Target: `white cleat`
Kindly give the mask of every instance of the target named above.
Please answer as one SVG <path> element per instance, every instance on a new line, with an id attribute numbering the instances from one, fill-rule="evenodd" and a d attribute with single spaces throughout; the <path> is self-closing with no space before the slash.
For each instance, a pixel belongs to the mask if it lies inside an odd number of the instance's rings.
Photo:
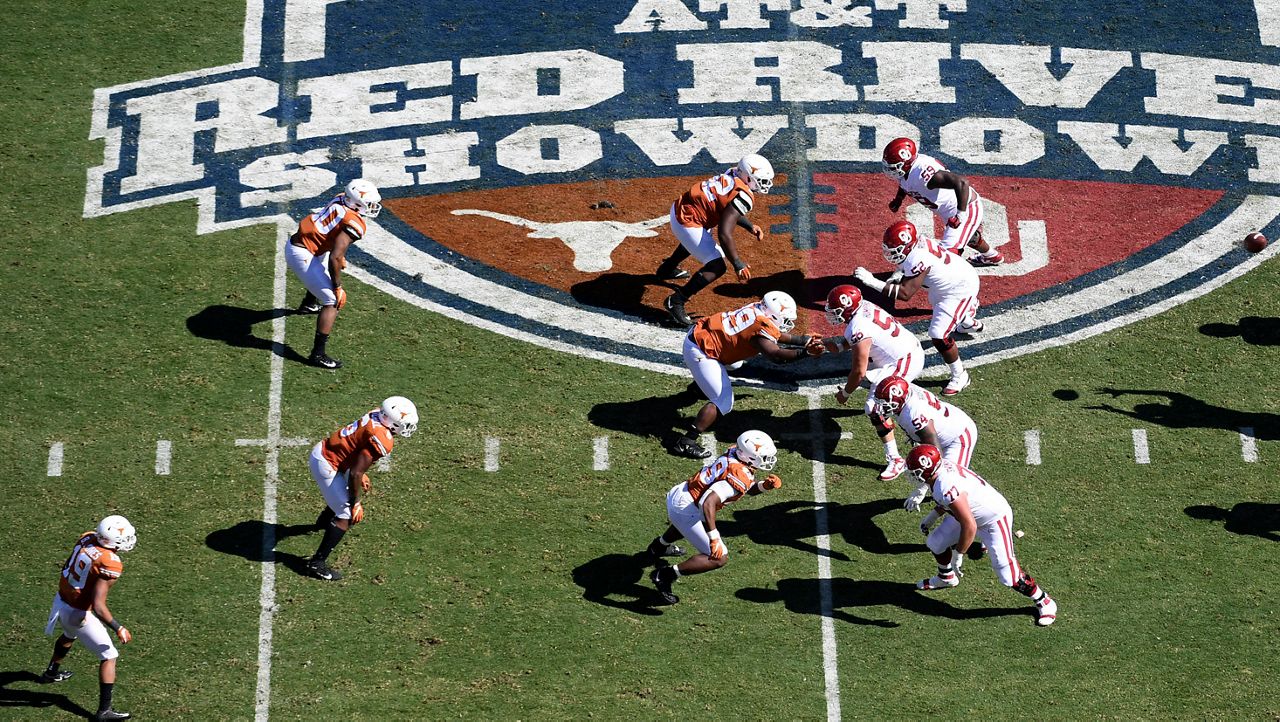
<path id="1" fill-rule="evenodd" d="M 950 573 L 946 575 L 936 575 L 930 578 L 919 581 L 916 585 L 918 590 L 935 590 L 956 587 L 960 582 L 958 576 L 954 573 Z"/>
<path id="2" fill-rule="evenodd" d="M 1057 606 L 1055 601 L 1051 598 L 1047 596 L 1036 605 L 1036 623 L 1040 626 L 1048 626 L 1054 623 L 1056 618 Z"/>
<path id="3" fill-rule="evenodd" d="M 885 459 L 887 464 L 884 470 L 879 474 L 878 478 L 882 481 L 888 481 L 896 478 L 904 472 L 906 468 L 906 461 L 900 456 Z"/>
<path id="4" fill-rule="evenodd" d="M 957 394 L 966 387 L 970 385 L 971 381 L 970 375 L 967 371 L 963 371 L 960 376 L 951 378 L 943 389 L 942 395 L 947 396 L 953 396 Z"/>

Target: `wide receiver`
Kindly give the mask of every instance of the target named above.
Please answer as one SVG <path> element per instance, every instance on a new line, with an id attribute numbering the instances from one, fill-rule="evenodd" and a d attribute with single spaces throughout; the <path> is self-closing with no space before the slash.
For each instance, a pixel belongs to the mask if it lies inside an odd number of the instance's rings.
<path id="1" fill-rule="evenodd" d="M 688 333 L 683 343 L 683 360 L 701 391 L 708 399 L 686 430 L 676 438 L 669 450 L 675 455 L 697 459 L 709 458 L 712 454 L 698 443 L 697 436 L 707 431 L 718 418 L 733 409 L 734 397 L 727 367 L 739 365 L 761 353 L 777 363 L 787 363 L 809 356 L 820 356 L 826 349 L 817 335 L 802 336 L 790 334 L 797 317 L 797 307 L 793 298 L 784 292 L 774 291 L 765 294 L 762 300 L 736 309 L 700 319 Z M 784 348 L 780 345 L 797 346 L 802 348 Z"/>
<path id="2" fill-rule="evenodd" d="M 895 437 L 893 420 L 877 413 L 873 391 L 882 380 L 890 376 L 897 376 L 912 382 L 922 372 L 924 352 L 919 340 L 902 326 L 892 315 L 865 299 L 855 286 L 845 284 L 834 287 L 828 294 L 825 309 L 829 322 L 835 325 L 846 324 L 843 335 L 824 339 L 824 344 L 830 352 L 851 351 L 851 367 L 847 380 L 836 392 L 836 401 L 843 406 L 858 386 L 868 389 L 864 412 L 884 446 L 886 467 L 879 475 L 880 480 L 886 481 L 896 478 L 905 470 L 905 462 L 899 453 Z"/>
<path id="3" fill-rule="evenodd" d="M 670 211 L 670 226 L 680 243 L 659 266 L 655 274 L 662 280 L 674 280 L 689 277 L 688 272 L 679 268 L 679 264 L 691 255 L 703 265 L 684 286 L 676 291 L 663 302 L 675 324 L 686 326 L 693 324 L 685 309 L 686 301 L 727 272 L 726 255 L 741 282 L 749 281 L 752 276 L 749 265 L 739 256 L 733 236 L 734 227 L 739 226 L 753 234 L 759 240 L 763 240 L 764 233 L 760 226 L 752 224 L 746 217 L 753 207 L 754 193 L 769 194 L 775 173 L 768 160 L 758 154 L 750 154 L 743 157 L 736 166 L 693 186 L 672 204 Z M 711 232 L 713 228 L 718 232 L 719 246 Z"/>
<path id="4" fill-rule="evenodd" d="M 926 542 L 937 563 L 937 574 L 916 583 L 919 590 L 935 590 L 955 587 L 960 583 L 962 557 L 977 537 L 985 545 L 992 567 L 1001 583 L 1030 598 L 1035 603 L 1036 623 L 1041 626 L 1053 625 L 1057 610 L 1056 602 L 1020 566 L 1014 553 L 1013 512 L 1005 497 L 978 474 L 944 459 L 936 446 L 925 444 L 912 449 L 907 458 L 908 468 L 917 481 L 928 486 L 937 506 L 919 527 L 927 536 Z M 943 516 L 943 522 L 930 532 L 929 528 L 938 516 Z"/>
<path id="5" fill-rule="evenodd" d="M 928 391 L 911 383 L 901 376 L 889 376 L 879 382 L 874 392 L 878 415 L 887 419 L 895 419 L 914 444 L 928 444 L 940 449 L 944 458 L 961 468 L 970 466 L 978 437 L 977 425 L 964 411 L 953 405 L 942 401 Z M 921 483 L 903 503 L 907 511 L 917 511 L 927 495 L 929 489 Z"/>
<path id="6" fill-rule="evenodd" d="M 350 245 L 360 240 L 366 233 L 366 218 L 377 218 L 381 209 L 381 196 L 372 182 L 364 179 L 350 181 L 344 191 L 324 206 L 302 219 L 297 230 L 285 246 L 287 264 L 307 289 L 307 293 L 299 307 L 301 313 L 319 313 L 313 347 L 309 359 L 311 364 L 328 369 L 339 369 L 343 363 L 327 355 L 327 342 L 338 312 L 346 304 L 347 296 L 342 286 L 341 271 L 346 266 L 345 253 Z"/>
<path id="7" fill-rule="evenodd" d="M 882 252 L 885 259 L 896 266 L 898 273 L 887 282 L 877 279 L 865 268 L 858 266 L 853 274 L 860 283 L 885 295 L 892 300 L 909 300 L 922 288 L 927 288 L 932 311 L 928 332 L 932 343 L 948 366 L 950 378 L 942 392 L 944 396 L 955 395 L 970 384 L 970 376 L 964 368 L 956 344 L 952 337 L 954 333 L 974 333 L 982 331 L 983 325 L 976 319 L 980 281 L 974 269 L 930 239 L 920 238 L 914 225 L 905 220 L 896 222 L 886 229 L 882 241 Z"/>
<path id="8" fill-rule="evenodd" d="M 136 531 L 124 516 L 112 515 L 103 519 L 94 531 L 83 532 L 63 566 L 45 631 L 50 636 L 58 627 L 62 631 L 55 643 L 51 659 L 39 680 L 48 683 L 65 681 L 73 675 L 70 671 L 60 669 L 60 665 L 77 639 L 99 658 L 99 705 L 93 720 L 121 720 L 130 718 L 131 714 L 114 710 L 112 704 L 118 653 L 107 630 L 114 631 L 123 645 L 133 640 L 130 631 L 118 621 L 107 606 L 108 593 L 122 575 L 123 567 L 119 554 L 132 550 L 136 544 Z"/>
<path id="9" fill-rule="evenodd" d="M 727 564 L 728 550 L 716 525 L 718 512 L 744 495 L 755 495 L 779 488 L 782 482 L 778 476 L 770 474 L 760 481 L 755 478 L 755 471 L 772 471 L 776 463 L 777 448 L 767 433 L 750 429 L 739 436 L 735 445 L 687 481 L 675 485 L 668 492 L 666 502 L 669 525 L 665 532 L 651 542 L 647 550 L 650 557 L 661 565 L 651 573 L 650 578 L 667 604 L 675 604 L 680 600 L 672 591 L 672 585 L 681 577 L 715 570 Z M 688 539 L 698 553 L 675 566 L 666 565 L 659 557 L 684 553 L 675 543 L 682 538 Z"/>
<path id="10" fill-rule="evenodd" d="M 975 266 L 995 266 L 1003 262 L 1003 256 L 989 246 L 982 236 L 983 204 L 977 192 L 964 177 L 946 170 L 944 165 L 930 156 L 918 153 L 916 142 L 902 136 L 887 143 L 882 155 L 882 171 L 899 185 L 897 192 L 889 204 L 889 209 L 896 214 L 907 196 L 911 197 L 932 211 L 944 224 L 944 233 L 939 245 L 958 255 L 963 255 L 966 245 L 978 252 L 968 261 Z"/>
<path id="11" fill-rule="evenodd" d="M 416 431 L 419 418 L 416 408 L 410 400 L 401 396 L 392 396 L 383 401 L 380 407 L 371 410 L 352 423 L 336 431 L 313 447 L 309 461 L 310 472 L 321 492 L 326 504 L 316 521 L 316 526 L 324 530 L 324 536 L 316 552 L 307 562 L 307 571 L 317 578 L 330 581 L 340 580 L 343 574 L 327 565 L 327 558 L 351 526 L 364 520 L 364 510 L 360 495 L 371 488 L 366 472 L 377 460 L 390 454 L 394 445 L 393 435 L 408 438 Z"/>

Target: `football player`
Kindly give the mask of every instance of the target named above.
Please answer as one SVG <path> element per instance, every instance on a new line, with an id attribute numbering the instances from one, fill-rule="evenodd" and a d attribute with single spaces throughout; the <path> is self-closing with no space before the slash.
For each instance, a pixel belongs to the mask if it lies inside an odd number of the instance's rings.
<path id="1" fill-rule="evenodd" d="M 672 591 L 672 585 L 683 576 L 708 572 L 727 564 L 728 550 L 716 525 L 718 511 L 745 495 L 755 495 L 781 487 L 780 477 L 770 474 L 760 481 L 755 478 L 755 471 L 771 472 L 776 464 L 777 448 L 767 433 L 750 429 L 739 436 L 734 446 L 687 481 L 675 485 L 667 492 L 666 503 L 669 525 L 665 532 L 650 543 L 647 552 L 660 566 L 649 576 L 666 604 L 675 604 L 680 600 Z M 659 557 L 683 555 L 683 550 L 674 544 L 681 538 L 687 539 L 698 553 L 675 566 L 666 565 Z"/>
<path id="2" fill-rule="evenodd" d="M 890 211 L 897 213 L 906 197 L 911 197 L 929 209 L 944 222 L 944 234 L 939 244 L 958 255 L 963 255 L 966 245 L 978 252 L 968 261 L 975 266 L 995 266 L 1003 262 L 1003 256 L 983 239 L 981 229 L 983 214 L 982 202 L 977 192 L 964 177 L 948 171 L 938 160 L 918 152 L 916 143 L 907 137 L 893 139 L 885 148 L 882 157 L 882 171 L 899 185 L 897 193 L 889 203 Z"/>
<path id="3" fill-rule="evenodd" d="M 308 561 L 306 567 L 310 574 L 322 580 L 334 581 L 342 579 L 342 573 L 327 566 L 327 558 L 351 526 L 363 520 L 365 514 L 360 496 L 371 488 L 366 472 L 377 460 L 390 454 L 394 445 L 394 436 L 409 438 L 416 430 L 419 418 L 415 405 L 403 396 L 392 396 L 383 401 L 380 407 L 371 410 L 352 423 L 336 431 L 312 448 L 309 461 L 310 472 L 321 492 L 326 504 L 316 521 L 316 526 L 324 531 L 324 536 L 316 552 Z"/>
<path id="4" fill-rule="evenodd" d="M 797 306 L 792 297 L 785 292 L 773 291 L 765 294 L 762 300 L 734 310 L 702 318 L 691 329 L 683 342 L 683 359 L 699 388 L 708 399 L 684 433 L 677 437 L 670 448 L 671 454 L 701 460 L 712 455 L 698 443 L 697 436 L 707 431 L 718 418 L 732 410 L 734 398 L 727 367 L 735 367 L 761 353 L 777 363 L 787 363 L 809 356 L 818 356 L 826 351 L 819 337 L 790 334 L 797 317 Z M 784 348 L 780 345 L 799 346 L 803 348 Z"/>
<path id="5" fill-rule="evenodd" d="M 895 222 L 883 233 L 882 252 L 885 259 L 896 266 L 898 272 L 887 281 L 878 280 L 865 268 L 858 266 L 854 273 L 856 279 L 865 286 L 884 294 L 891 300 L 909 300 L 922 288 L 927 288 L 932 314 L 928 332 L 932 343 L 948 366 L 950 378 L 942 392 L 944 396 L 956 395 L 970 384 L 970 376 L 964 368 L 953 337 L 953 333 L 976 333 L 983 330 L 983 325 L 977 320 L 979 279 L 975 269 L 930 239 L 920 238 L 914 225 L 905 220 Z"/>
<path id="6" fill-rule="evenodd" d="M 851 350 L 851 368 L 847 380 L 836 392 L 836 401 L 843 406 L 857 387 L 862 386 L 868 390 L 864 411 L 884 446 L 886 467 L 879 475 L 881 481 L 893 480 L 905 470 L 905 462 L 899 453 L 895 437 L 893 419 L 881 417 L 877 412 L 873 391 L 884 378 L 894 375 L 913 382 L 923 369 L 923 349 L 918 339 L 900 325 L 893 316 L 871 302 L 864 300 L 860 291 L 854 286 L 846 284 L 834 287 L 828 294 L 825 309 L 829 322 L 835 325 L 846 324 L 843 335 L 824 339 L 824 345 L 832 352 Z"/>
<path id="7" fill-rule="evenodd" d="M 992 567 L 1001 583 L 1028 597 L 1034 602 L 1037 625 L 1048 626 L 1056 620 L 1057 603 L 1020 566 L 1014 553 L 1013 512 L 1007 500 L 988 482 L 970 469 L 958 466 L 944 459 L 936 446 L 925 444 L 912 449 L 907 458 L 908 469 L 918 482 L 928 486 L 936 503 L 934 510 L 921 524 L 921 531 L 927 535 L 926 543 L 937 562 L 937 574 L 916 583 L 919 590 L 934 590 L 954 587 L 959 585 L 963 556 L 977 537 L 985 545 Z M 939 515 L 944 518 L 931 532 L 929 527 Z"/>
<path id="8" fill-rule="evenodd" d="M 914 444 L 928 444 L 941 449 L 944 458 L 959 467 L 966 468 L 970 465 L 978 437 L 977 425 L 965 412 L 953 405 L 940 400 L 927 390 L 913 384 L 899 376 L 888 376 L 875 387 L 874 395 L 878 414 L 884 419 L 895 419 Z M 917 511 L 928 493 L 927 487 L 920 483 L 911 496 L 905 500 L 904 507 L 909 511 Z"/>
<path id="9" fill-rule="evenodd" d="M 381 196 L 372 182 L 357 178 L 349 183 L 344 191 L 324 206 L 303 219 L 285 247 L 287 265 L 308 290 L 298 309 L 300 313 L 318 313 L 313 347 L 309 359 L 313 365 L 328 369 L 339 369 L 343 363 L 328 356 L 326 346 L 338 312 L 346 304 L 347 296 L 342 286 L 341 271 L 346 267 L 345 254 L 349 246 L 362 238 L 366 231 L 366 218 L 377 218 L 381 209 Z"/>
<path id="10" fill-rule="evenodd" d="M 130 718 L 130 713 L 113 710 L 112 703 L 118 653 L 107 630 L 114 631 L 121 643 L 126 644 L 132 640 L 132 634 L 113 614 L 107 604 L 108 593 L 122 575 L 123 567 L 119 554 L 132 550 L 136 544 L 136 531 L 124 516 L 113 515 L 103 518 L 95 530 L 83 533 L 76 542 L 61 571 L 58 591 L 54 598 L 45 631 L 45 635 L 52 635 L 56 627 L 61 629 L 49 663 L 39 680 L 46 683 L 63 682 L 73 675 L 59 667 L 77 640 L 99 658 L 99 705 L 93 720 L 121 720 Z"/>
<path id="11" fill-rule="evenodd" d="M 752 276 L 750 268 L 739 256 L 733 236 L 734 227 L 738 226 L 750 232 L 759 240 L 763 240 L 764 233 L 760 226 L 752 224 L 746 217 L 753 207 L 754 193 L 769 194 L 775 174 L 768 160 L 758 154 L 749 154 L 741 159 L 737 166 L 693 186 L 674 202 L 670 210 L 670 226 L 680 243 L 658 267 L 656 274 L 662 280 L 675 280 L 688 277 L 689 273 L 679 268 L 679 264 L 691 255 L 703 265 L 684 286 L 665 299 L 664 306 L 675 324 L 688 327 L 693 324 L 684 307 L 688 299 L 726 273 L 726 255 L 740 282 L 748 281 Z M 715 228 L 719 239 L 719 246 L 711 232 Z"/>

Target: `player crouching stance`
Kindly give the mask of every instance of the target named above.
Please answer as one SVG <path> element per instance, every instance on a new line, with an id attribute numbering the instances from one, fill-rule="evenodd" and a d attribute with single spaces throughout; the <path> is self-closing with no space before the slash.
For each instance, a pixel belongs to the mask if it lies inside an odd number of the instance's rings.
<path id="1" fill-rule="evenodd" d="M 132 635 L 113 615 L 107 605 L 108 592 L 121 576 L 123 568 L 118 554 L 132 550 L 136 544 L 136 531 L 124 516 L 112 515 L 103 519 L 95 530 L 82 534 L 64 565 L 45 631 L 50 636 L 58 626 L 62 631 L 55 644 L 51 659 L 39 680 L 46 683 L 65 681 L 73 675 L 70 671 L 60 670 L 60 665 L 77 639 L 99 657 L 100 701 L 93 720 L 121 720 L 130 718 L 131 714 L 111 709 L 118 653 L 107 631 L 108 626 L 115 632 L 123 645 L 132 641 Z"/>
<path id="2" fill-rule="evenodd" d="M 929 485 L 937 506 L 920 524 L 921 531 L 927 535 L 927 545 L 937 561 L 937 575 L 917 582 L 918 590 L 935 590 L 959 585 L 962 557 L 977 537 L 985 544 L 993 569 L 1001 583 L 1032 599 L 1035 604 L 1036 621 L 1039 626 L 1048 626 L 1056 620 L 1057 604 L 1020 566 L 1013 549 L 1013 512 L 1005 497 L 974 471 L 944 460 L 937 447 L 928 444 L 915 447 L 907 456 L 907 468 L 918 482 Z M 940 515 L 944 520 L 930 532 L 930 527 Z"/>
<path id="3" fill-rule="evenodd" d="M 672 591 L 672 584 L 682 576 L 707 572 L 722 567 L 727 563 L 728 551 L 716 526 L 716 518 L 720 509 L 746 495 L 755 495 L 781 487 L 781 479 L 772 473 L 760 481 L 755 480 L 754 471 L 771 471 L 776 463 L 777 448 L 769 435 L 756 429 L 741 433 L 733 447 L 687 481 L 673 486 L 667 494 L 667 511 L 670 524 L 666 531 L 649 545 L 648 552 L 656 561 L 662 556 L 675 556 L 684 552 L 674 543 L 682 537 L 688 539 L 699 553 L 675 566 L 662 565 L 649 576 L 666 604 L 675 604 L 680 600 Z"/>
<path id="4" fill-rule="evenodd" d="M 316 552 L 306 564 L 307 571 L 317 578 L 329 581 L 341 580 L 343 574 L 327 566 L 327 558 L 351 526 L 363 520 L 365 514 L 360 495 L 371 488 L 366 472 L 377 460 L 390 454 L 394 445 L 393 435 L 408 438 L 417 430 L 418 415 L 415 405 L 405 397 L 393 396 L 384 400 L 380 408 L 371 410 L 354 422 L 336 431 L 313 447 L 309 461 L 310 471 L 327 504 L 317 519 L 316 526 L 324 530 L 324 536 Z"/>

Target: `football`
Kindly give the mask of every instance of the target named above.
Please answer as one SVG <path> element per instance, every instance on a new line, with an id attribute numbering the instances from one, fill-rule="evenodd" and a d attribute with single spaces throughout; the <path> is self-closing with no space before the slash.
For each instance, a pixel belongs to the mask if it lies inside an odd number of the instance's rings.
<path id="1" fill-rule="evenodd" d="M 1244 240 L 1244 246 L 1250 253 L 1257 253 L 1263 250 L 1267 245 L 1268 241 L 1260 232 L 1252 232 L 1247 235 Z"/>

